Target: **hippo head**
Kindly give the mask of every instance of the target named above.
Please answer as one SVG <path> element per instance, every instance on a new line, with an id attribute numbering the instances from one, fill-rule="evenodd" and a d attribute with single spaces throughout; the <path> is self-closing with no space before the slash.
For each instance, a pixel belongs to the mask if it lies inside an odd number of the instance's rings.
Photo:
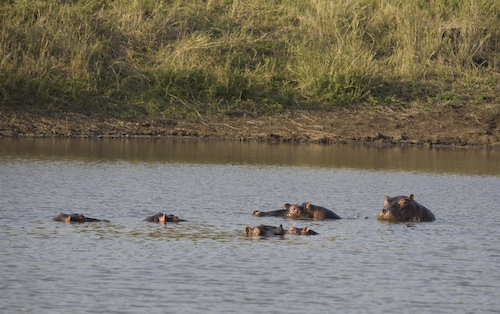
<path id="1" fill-rule="evenodd" d="M 308 214 L 308 213 L 311 209 L 311 202 L 309 201 L 301 205 L 296 204 L 292 206 L 288 204 L 284 205 L 288 207 L 288 217 L 293 219 L 310 218 Z"/>
<path id="2" fill-rule="evenodd" d="M 378 220 L 399 221 L 411 221 L 414 219 L 418 219 L 422 217 L 422 208 L 419 204 L 414 201 L 414 196 L 412 193 L 409 197 L 403 196 L 398 196 L 390 198 L 386 194 L 383 209 L 379 213 L 377 217 Z"/>
<path id="3" fill-rule="evenodd" d="M 246 235 L 249 236 L 262 236 L 275 235 L 267 231 L 267 229 L 258 227 L 252 228 L 248 226 L 244 229 L 246 230 Z"/>
<path id="4" fill-rule="evenodd" d="M 246 235 L 249 236 L 254 236 L 252 235 L 258 236 L 260 233 L 260 229 L 258 228 L 252 228 L 248 226 L 246 226 L 245 231 L 246 231 Z"/>
<path id="5" fill-rule="evenodd" d="M 245 228 L 246 234 L 248 236 L 264 236 L 269 237 L 267 236 L 284 235 L 285 232 L 281 224 L 279 227 L 267 226 L 262 225 L 254 228 L 252 228 L 248 226 Z"/>
<path id="6" fill-rule="evenodd" d="M 313 230 L 308 227 L 310 226 L 307 226 L 303 228 L 296 228 L 292 226 L 291 226 L 288 231 L 289 234 L 298 235 L 316 235 L 317 233 Z"/>
<path id="7" fill-rule="evenodd" d="M 164 223 L 167 222 L 167 215 L 165 214 L 161 215 L 159 215 L 158 218 L 158 222 Z M 161 214 L 160 212 L 159 214 Z"/>
<path id="8" fill-rule="evenodd" d="M 293 218 L 300 217 L 302 212 L 302 210 L 300 206 L 298 205 L 289 205 L 288 208 L 288 217 Z"/>

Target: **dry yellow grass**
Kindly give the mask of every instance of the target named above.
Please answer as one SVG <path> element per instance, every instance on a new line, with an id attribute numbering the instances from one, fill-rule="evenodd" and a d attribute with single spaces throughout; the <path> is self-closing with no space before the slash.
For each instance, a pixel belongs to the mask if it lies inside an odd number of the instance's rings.
<path id="1" fill-rule="evenodd" d="M 415 1 L 391 0 L 306 1 L 238 0 L 210 0 L 166 1 L 138 0 L 118 1 L 96 0 L 85 1 L 19 0 L 0 3 L 0 106 L 20 106 L 100 113 L 117 116 L 198 116 L 216 112 L 249 112 L 267 114 L 300 108 L 367 105 L 376 108 L 384 104 L 423 107 L 432 110 L 433 105 L 445 103 L 450 105 L 498 103 L 497 91 L 500 86 L 500 4 L 495 0 L 421 0 Z"/>

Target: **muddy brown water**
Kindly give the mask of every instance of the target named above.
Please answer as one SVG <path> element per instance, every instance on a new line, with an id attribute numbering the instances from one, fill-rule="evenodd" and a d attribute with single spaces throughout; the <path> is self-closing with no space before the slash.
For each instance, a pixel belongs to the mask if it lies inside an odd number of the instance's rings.
<path id="1" fill-rule="evenodd" d="M 300 145 L 178 140 L 77 139 L 32 139 L 0 138 L 0 312 L 7 313 L 292 313 L 497 313 L 500 308 L 500 151 L 479 149 L 460 149 L 398 148 L 354 145 Z M 386 196 L 411 194 L 435 214 L 437 220 L 429 223 L 386 223 L 375 220 Z M 290 221 L 275 217 L 253 217 L 252 211 L 277 209 L 287 202 L 309 201 L 331 209 L 345 219 L 334 221 Z M 245 237 L 243 228 L 260 224 L 309 226 L 320 235 L 262 239 Z M 107 223 L 70 224 L 51 221 L 61 211 L 111 220 Z M 163 225 L 145 222 L 144 218 L 159 211 L 177 215 L 188 222 Z"/>

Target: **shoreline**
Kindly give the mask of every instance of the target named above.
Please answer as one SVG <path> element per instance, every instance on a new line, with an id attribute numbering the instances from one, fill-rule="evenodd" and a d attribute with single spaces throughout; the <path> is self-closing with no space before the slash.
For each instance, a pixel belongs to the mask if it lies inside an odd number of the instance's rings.
<path id="1" fill-rule="evenodd" d="M 429 110 L 413 108 L 391 107 L 379 107 L 361 110 L 338 108 L 330 110 L 290 111 L 274 116 L 255 116 L 246 112 L 236 116 L 221 114 L 202 117 L 198 120 L 164 118 L 136 118 L 123 120 L 95 115 L 87 115 L 69 112 L 32 111 L 28 112 L 9 108 L 0 109 L 0 137 L 76 138 L 184 138 L 282 143 L 355 144 L 444 147 L 466 147 L 500 149 L 500 106 L 496 105 L 479 106 L 469 105 L 451 107 L 443 105 Z"/>

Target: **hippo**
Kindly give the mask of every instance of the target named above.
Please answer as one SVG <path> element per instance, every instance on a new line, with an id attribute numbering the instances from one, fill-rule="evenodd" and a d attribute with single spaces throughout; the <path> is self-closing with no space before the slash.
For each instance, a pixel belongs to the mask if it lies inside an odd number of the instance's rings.
<path id="1" fill-rule="evenodd" d="M 160 212 L 158 212 L 158 213 L 145 219 L 145 221 L 152 222 L 158 222 L 162 223 L 169 222 L 179 222 L 184 221 L 186 220 L 178 219 L 180 218 L 171 214 L 164 214 Z"/>
<path id="2" fill-rule="evenodd" d="M 61 212 L 58 216 L 52 219 L 52 220 L 62 222 L 77 222 L 81 223 L 86 222 L 109 222 L 109 220 L 102 220 L 93 218 L 85 217 L 84 215 L 78 214 L 74 214 L 68 215 Z"/>
<path id="3" fill-rule="evenodd" d="M 414 196 L 412 193 L 409 197 L 403 196 L 390 197 L 386 195 L 383 209 L 378 213 L 377 220 L 398 221 L 409 221 L 413 222 L 428 221 L 434 221 L 435 217 L 431 211 L 425 207 L 414 200 Z"/>
<path id="4" fill-rule="evenodd" d="M 285 207 L 288 207 L 288 217 L 292 219 L 315 219 L 319 220 L 332 219 L 341 219 L 341 217 L 336 214 L 332 211 L 323 207 L 314 205 L 310 201 L 299 205 L 293 205 L 285 204 Z"/>
<path id="5" fill-rule="evenodd" d="M 253 228 L 252 228 L 248 226 L 245 228 L 246 234 L 248 236 L 278 236 L 276 235 L 282 236 L 286 233 L 281 224 L 279 227 L 278 227 L 266 225 L 260 225 L 260 226 Z"/>
<path id="6" fill-rule="evenodd" d="M 317 235 L 318 233 L 311 229 L 307 226 L 303 228 L 296 228 L 292 226 L 291 226 L 288 231 L 288 234 L 297 235 Z"/>

